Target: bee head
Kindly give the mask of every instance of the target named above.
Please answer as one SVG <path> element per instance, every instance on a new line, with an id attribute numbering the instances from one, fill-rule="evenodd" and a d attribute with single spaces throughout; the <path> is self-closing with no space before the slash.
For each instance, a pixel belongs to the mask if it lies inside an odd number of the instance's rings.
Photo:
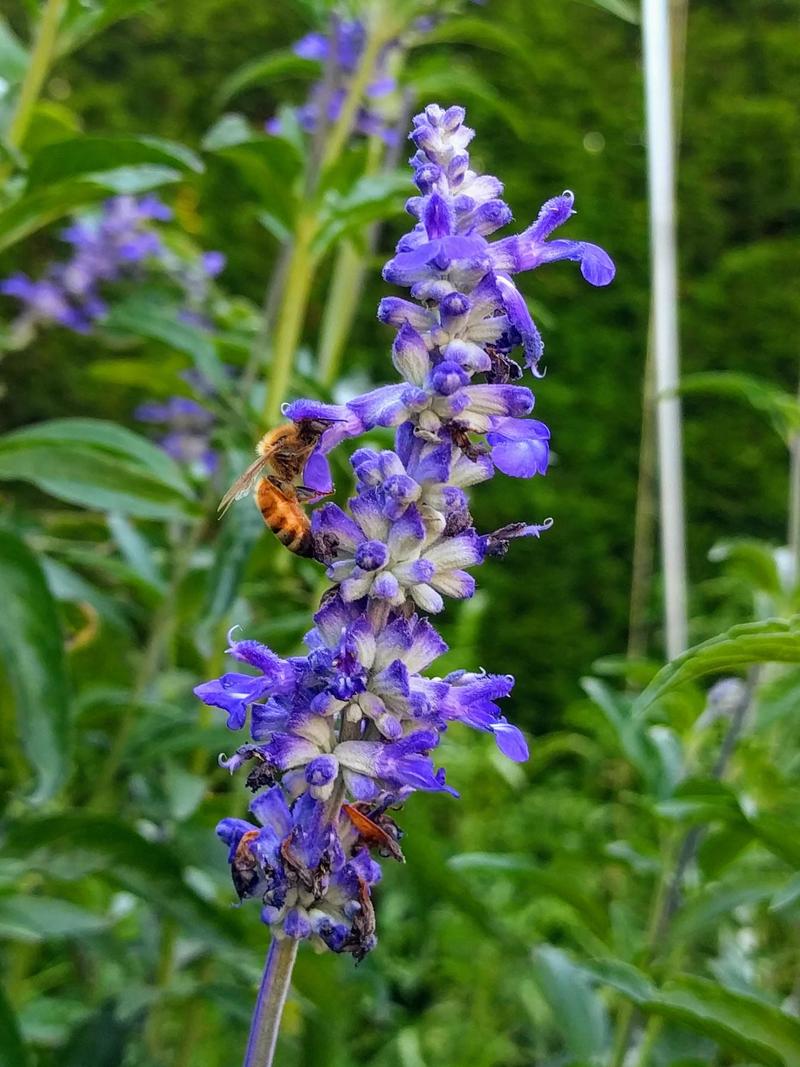
<path id="1" fill-rule="evenodd" d="M 300 421 L 303 433 L 310 438 L 318 439 L 331 425 L 340 420 L 317 418 L 307 418 Z"/>

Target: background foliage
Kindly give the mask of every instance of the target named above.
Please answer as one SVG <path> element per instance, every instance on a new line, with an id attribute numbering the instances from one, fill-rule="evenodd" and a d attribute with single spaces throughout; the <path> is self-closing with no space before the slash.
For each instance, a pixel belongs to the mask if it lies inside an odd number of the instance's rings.
<path id="1" fill-rule="evenodd" d="M 655 673 L 649 661 L 624 666 L 648 308 L 647 236 L 638 26 L 627 6 L 492 0 L 451 19 L 409 58 L 405 78 L 415 102 L 462 100 L 468 106 L 478 164 L 504 178 L 509 203 L 524 223 L 547 196 L 572 187 L 580 213 L 572 231 L 608 247 L 619 265 L 615 286 L 594 292 L 572 271 L 541 271 L 526 285 L 546 334 L 548 374 L 537 391 L 537 413 L 552 427 L 558 462 L 543 482 L 496 480 L 474 496 L 479 527 L 554 514 L 554 531 L 483 575 L 483 593 L 447 623 L 454 659 L 517 675 L 513 718 L 534 736 L 532 763 L 521 770 L 495 758 L 482 738 L 448 737 L 443 759 L 464 800 L 434 797 L 403 812 L 407 867 L 388 870 L 378 899 L 380 947 L 355 971 L 347 960 L 301 953 L 280 1062 L 386 1067 L 619 1064 L 629 1030 L 637 1064 L 799 1064 L 797 777 L 797 668 L 757 668 L 747 730 L 718 778 L 719 747 L 729 718 L 702 715 L 708 678 L 763 661 L 798 661 L 795 630 L 735 631 L 729 645 L 700 653 L 698 674 L 645 706 L 632 697 Z M 3 360 L 4 429 L 28 428 L 0 441 L 0 573 L 7 598 L 0 624 L 7 834 L 0 873 L 5 1000 L 0 1009 L 0 1063 L 219 1066 L 241 1056 L 265 937 L 252 910 L 230 911 L 228 873 L 212 825 L 246 803 L 214 764 L 231 739 L 191 696 L 192 685 L 219 672 L 225 631 L 235 621 L 285 654 L 296 647 L 318 587 L 315 568 L 282 555 L 244 505 L 219 529 L 213 503 L 260 431 L 258 382 L 252 412 L 229 385 L 217 401 L 220 484 L 196 483 L 145 442 L 131 416 L 138 402 L 175 392 L 182 368 L 245 364 L 279 243 L 258 217 L 281 210 L 280 159 L 254 159 L 206 136 L 226 108 L 259 125 L 287 100 L 302 100 L 306 82 L 293 76 L 251 86 L 220 106 L 221 85 L 248 60 L 291 45 L 314 21 L 309 5 L 233 5 L 228 1 L 68 5 L 75 46 L 56 62 L 23 148 L 30 158 L 70 136 L 145 135 L 190 148 L 161 194 L 174 206 L 176 243 L 226 253 L 211 338 L 168 317 L 162 291 L 129 292 L 99 336 L 49 330 Z M 681 131 L 681 327 L 686 374 L 727 371 L 750 377 L 686 391 L 686 436 L 693 640 L 797 609 L 784 552 L 788 473 L 785 444 L 763 416 L 777 418 L 774 388 L 795 392 L 800 314 L 787 280 L 798 275 L 799 119 L 793 100 L 800 51 L 794 4 L 708 1 L 689 10 Z M 390 337 L 373 315 L 383 292 L 378 269 L 403 225 L 397 189 L 374 209 L 384 220 L 344 360 L 349 382 L 384 379 Z M 106 195 L 120 181 L 118 144 L 88 163 L 83 144 L 72 175 L 62 147 L 41 184 L 76 207 Z M 330 254 L 316 272 L 293 389 L 308 389 L 333 268 Z M 37 272 L 61 249 L 55 225 L 36 227 L 0 253 L 0 273 Z M 661 930 L 659 912 L 693 826 L 697 827 L 684 898 Z M 649 656 L 660 660 L 658 579 L 649 596 Z M 11 3 L 7 25 L 25 40 L 29 6 Z M 1 35 L 0 66 L 23 69 L 12 38 Z M 351 151 L 336 180 L 346 191 L 364 158 Z M 0 234 L 35 182 L 32 163 L 23 197 L 0 208 Z M 139 144 L 130 168 L 165 164 Z M 753 375 L 773 389 L 759 410 Z M 99 32 L 80 40 L 87 11 Z M 797 409 L 780 393 L 791 426 Z"/>

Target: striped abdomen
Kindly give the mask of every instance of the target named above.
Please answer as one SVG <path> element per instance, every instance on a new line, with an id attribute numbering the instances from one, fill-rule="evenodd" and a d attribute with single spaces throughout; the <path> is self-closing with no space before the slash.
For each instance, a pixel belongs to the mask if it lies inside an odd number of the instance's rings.
<path id="1" fill-rule="evenodd" d="M 303 556 L 311 556 L 313 545 L 310 520 L 297 500 L 292 487 L 287 484 L 286 491 L 282 491 L 270 479 L 264 478 L 258 483 L 255 495 L 256 501 L 265 523 L 285 547 L 294 553 Z"/>

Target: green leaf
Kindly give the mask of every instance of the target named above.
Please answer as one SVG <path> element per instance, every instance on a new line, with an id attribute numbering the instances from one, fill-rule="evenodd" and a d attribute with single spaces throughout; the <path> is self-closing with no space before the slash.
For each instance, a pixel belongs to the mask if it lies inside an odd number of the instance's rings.
<path id="1" fill-rule="evenodd" d="M 54 221 L 77 210 L 103 200 L 110 193 L 139 193 L 179 180 L 182 174 L 174 168 L 144 164 L 137 167 L 123 167 L 104 173 L 98 172 L 81 181 L 61 182 L 51 187 L 39 188 L 23 194 L 0 211 L 0 252 Z"/>
<path id="2" fill-rule="evenodd" d="M 16 36 L 5 18 L 0 15 L 0 77 L 7 84 L 0 92 L 0 100 L 9 87 L 19 84 L 24 76 L 29 61 L 28 52 Z"/>
<path id="3" fill-rule="evenodd" d="M 216 543 L 214 561 L 209 569 L 198 636 L 208 654 L 212 654 L 219 624 L 233 605 L 254 546 L 264 533 L 264 524 L 256 508 L 242 508 L 237 513 L 226 516 Z"/>
<path id="4" fill-rule="evenodd" d="M 261 86 L 269 84 L 278 79 L 282 81 L 291 77 L 312 78 L 320 72 L 320 62 L 305 59 L 288 50 L 282 50 L 252 59 L 238 68 L 222 82 L 214 98 L 214 104 L 219 108 L 223 107 L 238 93 L 253 86 Z"/>
<path id="5" fill-rule="evenodd" d="M 90 1016 L 92 1009 L 88 1001 L 62 996 L 40 996 L 26 1002 L 20 1011 L 20 1023 L 25 1040 L 30 1044 L 47 1048 L 58 1048 L 66 1043 L 72 1031 Z"/>
<path id="6" fill-rule="evenodd" d="M 672 797 L 659 803 L 656 807 L 658 814 L 665 818 L 695 824 L 716 821 L 731 823 L 741 822 L 744 817 L 736 795 L 731 786 L 712 778 L 693 778 L 683 781 L 676 789 Z"/>
<path id="7" fill-rule="evenodd" d="M 685 903 L 675 917 L 668 938 L 674 943 L 688 941 L 709 927 L 715 926 L 719 921 L 730 917 L 734 909 L 745 904 L 753 904 L 772 899 L 777 891 L 786 883 L 785 875 L 753 873 L 730 882 L 706 887 L 696 896 Z"/>
<path id="8" fill-rule="evenodd" d="M 610 1033 L 608 1017 L 603 1003 L 593 989 L 584 972 L 570 960 L 564 952 L 552 946 L 541 946 L 533 952 L 533 970 L 538 985 L 551 1010 L 554 1024 L 561 1035 L 567 1050 L 575 1057 L 588 1060 L 599 1057 L 608 1046 Z"/>
<path id="9" fill-rule="evenodd" d="M 156 565 L 152 547 L 143 535 L 127 517 L 118 513 L 111 513 L 106 517 L 109 530 L 126 562 L 144 581 L 154 588 L 161 590 L 165 589 L 165 582 Z"/>
<path id="10" fill-rule="evenodd" d="M 0 896 L 0 938 L 29 942 L 50 941 L 84 937 L 104 929 L 108 924 L 108 920 L 66 900 L 40 896 L 18 895 L 14 896 Z"/>
<path id="11" fill-rule="evenodd" d="M 3 590 L 3 609 L 0 613 L 0 654 L 15 700 L 19 734 L 24 752 L 39 781 L 32 802 L 40 803 L 54 796 L 67 775 L 69 767 L 69 698 L 62 637 L 56 607 L 39 564 L 26 545 L 9 531 L 0 529 L 0 586 Z"/>
<path id="12" fill-rule="evenodd" d="M 48 586 L 54 598 L 59 601 L 88 604 L 97 612 L 100 617 L 116 628 L 124 630 L 128 629 L 128 621 L 116 598 L 100 591 L 81 575 L 60 561 L 47 557 L 41 557 L 41 564 L 47 580 Z"/>
<path id="13" fill-rule="evenodd" d="M 634 715 L 640 716 L 655 702 L 679 685 L 713 673 L 727 673 L 740 670 L 754 663 L 769 662 L 800 662 L 800 616 L 795 616 L 788 620 L 772 619 L 734 626 L 726 632 L 690 649 L 661 669 L 634 704 Z"/>
<path id="14" fill-rule="evenodd" d="M 170 168 L 179 171 L 203 172 L 203 163 L 196 154 L 181 144 L 156 137 L 144 136 L 91 137 L 81 136 L 46 145 L 33 156 L 28 173 L 28 188 L 31 192 L 59 183 L 101 174 L 108 180 L 115 170 L 147 164 Z"/>
<path id="15" fill-rule="evenodd" d="M 581 963 L 582 969 L 601 983 L 609 985 L 621 992 L 635 1003 L 641 1005 L 654 997 L 656 992 L 655 986 L 646 975 L 631 965 L 621 960 L 610 958 L 605 958 Z"/>
<path id="16" fill-rule="evenodd" d="M 530 118 L 508 99 L 501 96 L 487 79 L 472 64 L 449 57 L 447 63 L 442 63 L 441 56 L 432 55 L 414 62 L 409 73 L 409 81 L 414 87 L 417 97 L 421 99 L 451 98 L 461 100 L 468 104 L 472 100 L 476 100 L 489 108 L 498 120 L 505 123 L 518 138 L 525 139 L 530 135 Z"/>
<path id="17" fill-rule="evenodd" d="M 144 437 L 114 422 L 89 418 L 62 418 L 40 423 L 0 438 L 0 442 L 15 440 L 50 442 L 60 447 L 75 444 L 95 447 L 123 461 L 131 462 L 142 467 L 179 493 L 192 500 L 194 493 L 177 464 L 163 450 Z"/>
<path id="18" fill-rule="evenodd" d="M 469 44 L 481 49 L 499 52 L 507 61 L 510 57 L 534 75 L 538 74 L 539 68 L 535 51 L 518 33 L 501 23 L 491 22 L 484 18 L 462 15 L 457 18 L 444 19 L 431 28 L 425 30 L 420 39 L 419 44 L 425 46 L 440 44 Z M 445 59 L 440 56 L 438 62 L 449 62 L 449 56 Z"/>
<path id="19" fill-rule="evenodd" d="M 663 727 L 661 734 L 654 737 L 643 722 L 632 715 L 632 702 L 630 697 L 613 689 L 597 678 L 587 677 L 580 680 L 582 688 L 601 711 L 614 730 L 623 753 L 642 776 L 650 793 L 662 797 L 668 796 L 672 791 L 680 775 L 680 750 L 676 753 L 674 739 L 665 737 Z"/>
<path id="20" fill-rule="evenodd" d="M 103 0 L 90 4 L 82 0 L 71 0 L 64 18 L 59 29 L 58 50 L 60 56 L 69 53 L 89 39 L 117 21 L 132 16 L 153 6 L 153 0 Z"/>
<path id="21" fill-rule="evenodd" d="M 797 874 L 787 882 L 785 880 L 780 890 L 775 893 L 770 905 L 770 911 L 777 912 L 788 911 L 794 907 L 800 899 L 800 874 Z"/>
<path id="22" fill-rule="evenodd" d="M 709 559 L 713 562 L 724 562 L 731 573 L 741 578 L 753 588 L 762 590 L 775 598 L 781 596 L 783 590 L 778 560 L 774 548 L 760 541 L 753 539 L 741 538 L 717 542 L 709 552 Z"/>
<path id="23" fill-rule="evenodd" d="M 156 304 L 141 295 L 135 295 L 114 305 L 105 322 L 106 329 L 158 341 L 177 351 L 189 355 L 197 369 L 219 394 L 226 395 L 230 392 L 231 383 L 218 356 L 213 340 L 207 332 L 192 324 L 182 321 L 179 316 L 180 309 L 176 306 Z"/>
<path id="24" fill-rule="evenodd" d="M 344 196 L 328 194 L 324 199 L 320 216 L 320 227 L 312 245 L 312 251 L 319 255 L 323 254 L 334 244 L 343 238 L 359 231 L 373 222 L 397 215 L 398 194 L 408 194 L 411 188 L 407 174 L 400 170 L 387 173 L 362 176 Z"/>
<path id="25" fill-rule="evenodd" d="M 722 1046 L 770 1067 L 795 1067 L 800 1061 L 800 1021 L 761 999 L 735 992 L 706 979 L 692 976 L 682 976 L 666 983 L 663 989 L 657 989 L 646 976 L 629 965 L 615 959 L 584 965 L 584 970 L 602 982 L 611 985 L 633 1001 L 644 1013 L 657 1015 L 682 1024 L 699 1033 L 714 1039 Z"/>
<path id="26" fill-rule="evenodd" d="M 208 132 L 202 142 L 203 149 L 231 162 L 258 199 L 283 226 L 292 228 L 298 205 L 295 187 L 304 167 L 303 155 L 300 149 L 286 137 L 269 135 L 254 131 L 242 115 L 229 114 L 223 116 Z"/>
<path id="27" fill-rule="evenodd" d="M 62 419 L 36 425 L 0 437 L 0 480 L 26 480 L 61 500 L 91 508 L 114 510 L 147 518 L 184 517 L 192 513 L 193 495 L 175 463 L 161 450 L 141 436 L 110 422 L 88 419 Z"/>
<path id="28" fill-rule="evenodd" d="M 473 872 L 487 872 L 523 875 L 527 890 L 554 897 L 570 905 L 585 921 L 591 930 L 600 938 L 607 937 L 609 926 L 607 909 L 586 892 L 574 871 L 556 863 L 544 868 L 523 855 L 477 852 L 473 853 L 462 853 L 449 858 L 447 865 L 451 870 Z"/>
<path id="29" fill-rule="evenodd" d="M 80 813 L 71 813 L 35 820 L 17 821 L 8 835 L 7 850 L 11 856 L 24 856 L 32 869 L 50 873 L 54 867 L 63 876 L 72 868 L 72 876 L 83 877 L 89 870 L 100 873 L 111 882 L 138 896 L 159 913 L 175 919 L 187 936 L 218 946 L 238 944 L 235 924 L 229 914 L 203 900 L 184 880 L 173 849 L 166 845 L 148 841 L 122 822 L 111 818 Z"/>
<path id="30" fill-rule="evenodd" d="M 755 696 L 756 704 L 756 716 L 759 729 L 768 728 L 787 719 L 796 716 L 800 698 L 800 668 L 790 668 L 784 673 L 759 685 Z"/>
<path id="31" fill-rule="evenodd" d="M 29 1060 L 28 1054 L 23 1045 L 18 1023 L 13 1009 L 7 998 L 4 990 L 0 986 L 0 1067 L 27 1067 Z"/>
<path id="32" fill-rule="evenodd" d="M 640 20 L 639 13 L 637 6 L 627 0 L 589 0 L 592 4 L 605 10 L 611 14 L 630 24 L 635 25 L 639 24 Z"/>
<path id="33" fill-rule="evenodd" d="M 667 983 L 654 1002 L 644 1005 L 644 1009 L 682 1023 L 714 1039 L 723 1046 L 773 1067 L 793 1067 L 800 1062 L 800 1021 L 762 1000 L 726 989 L 709 980 L 688 976 Z"/>
<path id="34" fill-rule="evenodd" d="M 800 869 L 800 840 L 797 835 L 796 828 L 796 817 L 784 817 L 777 815 L 767 813 L 752 815 L 747 822 L 761 843 L 795 869 Z"/>
<path id="35" fill-rule="evenodd" d="M 744 401 L 760 413 L 765 415 L 787 445 L 793 433 L 800 429 L 800 403 L 795 396 L 782 390 L 768 382 L 744 373 L 716 371 L 691 374 L 683 377 L 678 390 L 684 395 L 695 394 L 717 396 L 726 396 Z"/>
<path id="36" fill-rule="evenodd" d="M 184 768 L 180 763 L 169 761 L 166 766 L 163 779 L 164 787 L 171 816 L 178 822 L 183 822 L 197 809 L 205 794 L 207 785 L 205 777 L 193 773 Z"/>

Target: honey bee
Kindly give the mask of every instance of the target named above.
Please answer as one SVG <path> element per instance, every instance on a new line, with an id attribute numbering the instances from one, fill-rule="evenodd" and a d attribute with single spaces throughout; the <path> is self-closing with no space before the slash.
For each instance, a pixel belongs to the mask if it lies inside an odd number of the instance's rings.
<path id="1" fill-rule="evenodd" d="M 296 484 L 311 454 L 317 446 L 323 433 L 331 424 L 331 420 L 307 418 L 291 422 L 267 432 L 258 443 L 256 459 L 233 484 L 222 498 L 218 509 L 221 515 L 236 501 L 244 497 L 255 487 L 255 499 L 265 523 L 288 549 L 298 555 L 311 556 L 313 549 L 310 520 L 303 509 L 302 503 L 318 496 L 314 491 Z"/>
<path id="2" fill-rule="evenodd" d="M 260 880 L 260 874 L 258 862 L 250 846 L 251 842 L 260 834 L 257 829 L 247 831 L 243 834 L 237 846 L 231 865 L 231 872 L 234 888 L 240 900 L 253 896 Z"/>

